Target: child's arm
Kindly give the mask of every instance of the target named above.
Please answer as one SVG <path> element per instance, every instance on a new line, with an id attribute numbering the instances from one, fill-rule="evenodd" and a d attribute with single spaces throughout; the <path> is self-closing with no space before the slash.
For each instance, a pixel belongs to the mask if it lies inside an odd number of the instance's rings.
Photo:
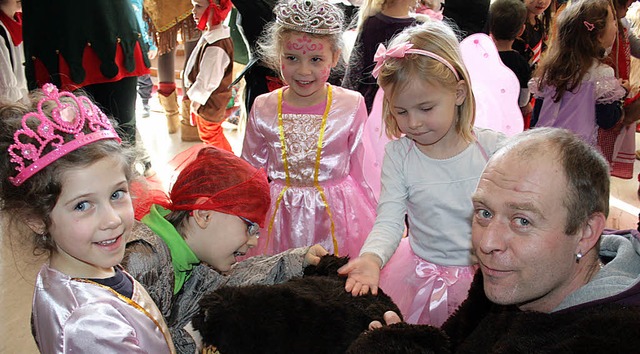
<path id="1" fill-rule="evenodd" d="M 200 69 L 195 81 L 189 89 L 187 93 L 191 101 L 191 111 L 210 121 L 222 121 L 224 117 L 213 116 L 211 112 L 218 112 L 220 107 L 214 107 L 215 103 L 211 96 L 214 91 L 218 88 L 221 82 L 224 77 L 226 68 L 231 64 L 231 59 L 227 53 L 220 47 L 216 46 L 210 46 L 205 49 L 200 64 Z M 195 52 L 191 55 L 198 55 Z M 225 107 L 228 102 L 224 102 Z"/>
<path id="2" fill-rule="evenodd" d="M 17 78 L 12 70 L 13 66 L 11 62 L 9 50 L 5 42 L 3 37 L 0 37 L 0 98 L 13 102 L 19 101 L 22 97 L 22 93 L 18 85 Z M 0 31 L 4 31 L 1 27 Z"/>
<path id="3" fill-rule="evenodd" d="M 67 320 L 63 325 L 63 331 L 62 336 L 63 344 L 62 353 L 149 353 L 151 352 L 168 353 L 169 349 L 165 347 L 163 351 L 159 347 L 151 348 L 143 348 L 144 344 L 148 345 L 147 341 L 141 342 L 138 333 L 144 331 L 159 331 L 155 328 L 135 326 L 130 322 L 126 316 L 110 303 L 103 303 L 97 302 L 76 309 L 70 314 Z M 131 306 L 131 311 L 138 311 Z M 149 323 L 154 324 L 149 318 Z"/>
<path id="4" fill-rule="evenodd" d="M 367 238 L 360 252 L 360 256 L 350 262 L 339 270 L 342 275 L 349 275 L 345 289 L 353 295 L 366 294 L 370 289 L 373 294 L 377 293 L 380 270 L 391 257 L 397 248 L 403 235 L 405 227 L 404 221 L 407 209 L 408 188 L 406 181 L 404 168 L 407 149 L 406 140 L 391 141 L 386 145 L 383 163 L 381 180 L 382 188 L 377 210 L 377 216 L 373 229 Z"/>

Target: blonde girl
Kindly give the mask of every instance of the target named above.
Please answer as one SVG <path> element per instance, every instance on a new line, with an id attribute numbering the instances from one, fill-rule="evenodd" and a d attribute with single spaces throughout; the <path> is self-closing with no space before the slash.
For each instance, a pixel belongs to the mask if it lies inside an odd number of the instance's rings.
<path id="1" fill-rule="evenodd" d="M 375 224 L 358 257 L 339 270 L 348 276 L 346 290 L 355 295 L 371 292 L 375 294 L 379 286 L 392 297 L 409 323 L 441 325 L 466 297 L 476 267 L 476 260 L 471 253 L 471 219 L 473 212 L 471 197 L 488 157 L 495 151 L 504 135 L 488 130 L 473 128 L 475 105 L 468 74 L 462 62 L 457 37 L 449 26 L 443 22 L 435 21 L 406 29 L 391 41 L 389 48 L 380 47 L 374 74 L 385 94 L 383 114 L 387 134 L 394 139 L 386 145 L 381 178 L 382 187 Z M 408 237 L 403 238 L 406 214 L 408 222 Z"/>
<path id="2" fill-rule="evenodd" d="M 267 224 L 255 249 L 258 253 L 275 254 L 290 248 L 308 246 L 318 243 L 333 253 L 356 256 L 371 228 L 376 215 L 372 194 L 364 181 L 362 165 L 363 149 L 361 138 L 363 126 L 367 116 L 363 98 L 359 93 L 328 84 L 327 80 L 341 53 L 343 14 L 334 4 L 321 0 L 282 0 L 275 7 L 276 20 L 271 24 L 261 42 L 263 61 L 279 72 L 287 86 L 257 98 L 250 113 L 242 153 L 242 157 L 255 167 L 265 167 L 270 180 L 271 204 L 267 217 Z"/>

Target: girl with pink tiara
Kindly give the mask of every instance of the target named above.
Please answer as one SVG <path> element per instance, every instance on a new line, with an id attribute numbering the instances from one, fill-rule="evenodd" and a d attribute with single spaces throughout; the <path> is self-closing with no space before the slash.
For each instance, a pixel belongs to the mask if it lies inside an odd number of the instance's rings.
<path id="1" fill-rule="evenodd" d="M 273 8 L 277 19 L 269 25 L 259 44 L 264 62 L 280 73 L 287 86 L 257 97 L 249 116 L 242 153 L 242 157 L 256 167 L 265 167 L 269 176 L 272 202 L 267 218 L 267 225 L 256 248 L 258 253 L 273 254 L 290 248 L 320 244 L 334 254 L 356 256 L 375 220 L 375 210 L 372 193 L 364 181 L 362 164 L 363 150 L 361 139 L 362 131 L 367 115 L 363 97 L 357 92 L 328 84 L 327 80 L 331 71 L 337 64 L 341 53 L 343 14 L 337 6 L 322 0 L 282 0 Z"/>
<path id="2" fill-rule="evenodd" d="M 377 51 L 373 73 L 384 92 L 383 114 L 387 135 L 393 139 L 386 145 L 381 178 L 381 191 L 375 224 L 358 257 L 340 269 L 339 273 L 348 275 L 345 290 L 355 295 L 377 292 L 379 286 L 398 304 L 406 322 L 440 326 L 465 298 L 478 263 L 471 252 L 471 220 L 473 213 L 471 198 L 488 158 L 496 151 L 505 135 L 486 129 L 474 128 L 475 104 L 468 73 L 463 63 L 457 38 L 452 29 L 443 21 L 431 21 L 424 24 L 408 28 L 392 39 L 388 49 L 381 44 Z M 408 222 L 408 237 L 402 238 L 405 231 L 405 214 Z"/>
<path id="3" fill-rule="evenodd" d="M 162 315 L 144 288 L 119 266 L 125 251 L 125 244 L 134 224 L 134 214 L 129 191 L 135 157 L 131 149 L 123 145 L 107 117 L 86 97 L 76 96 L 68 92 L 60 92 L 53 84 L 45 84 L 41 92 L 33 92 L 30 106 L 16 104 L 0 106 L 0 197 L 2 208 L 10 223 L 30 231 L 37 250 L 48 252 L 49 260 L 39 271 L 34 290 L 32 313 L 32 332 L 41 353 L 139 353 L 143 352 L 162 353 L 176 352 Z"/>

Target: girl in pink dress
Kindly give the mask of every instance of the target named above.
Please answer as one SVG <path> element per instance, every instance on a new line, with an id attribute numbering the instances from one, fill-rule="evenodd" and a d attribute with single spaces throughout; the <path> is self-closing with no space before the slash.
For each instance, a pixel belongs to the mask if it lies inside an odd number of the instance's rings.
<path id="1" fill-rule="evenodd" d="M 340 57 L 343 14 L 336 6 L 322 0 L 282 0 L 275 7 L 276 20 L 269 27 L 260 44 L 264 61 L 279 71 L 287 86 L 258 97 L 254 103 L 250 113 L 242 154 L 243 158 L 256 167 L 265 167 L 269 175 L 272 201 L 265 228 L 253 253 L 274 254 L 293 247 L 309 246 L 318 243 L 335 254 L 356 256 L 375 220 L 375 209 L 372 194 L 364 181 L 362 164 L 363 148 L 361 140 L 363 126 L 367 117 L 367 113 L 362 95 L 356 92 L 326 83 L 332 68 L 336 66 Z"/>

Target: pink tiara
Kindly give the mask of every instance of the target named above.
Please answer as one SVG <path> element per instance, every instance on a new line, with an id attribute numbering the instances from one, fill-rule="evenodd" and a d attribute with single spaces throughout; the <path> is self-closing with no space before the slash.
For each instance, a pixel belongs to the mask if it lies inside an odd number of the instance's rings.
<path id="1" fill-rule="evenodd" d="M 52 84 L 45 84 L 42 89 L 45 95 L 38 103 L 37 107 L 38 111 L 28 113 L 22 117 L 22 128 L 14 132 L 14 143 L 8 147 L 8 152 L 11 157 L 10 162 L 16 164 L 15 168 L 18 173 L 15 177 L 8 178 L 11 183 L 18 186 L 39 171 L 66 154 L 83 146 L 102 139 L 116 139 L 119 143 L 121 140 L 107 117 L 89 98 L 82 96 L 76 96 L 69 92 L 59 92 L 57 87 Z M 53 101 L 58 105 L 51 110 L 51 119 L 44 113 L 42 107 L 46 101 Z M 37 131 L 32 130 L 26 123 L 34 118 L 38 121 Z M 68 97 L 75 103 L 59 101 L 61 97 Z M 65 142 L 65 135 L 74 135 L 72 140 Z M 86 126 L 91 132 L 86 134 L 82 131 Z M 48 148 L 54 148 L 47 153 L 42 153 Z M 26 167 L 27 160 L 33 161 Z"/>

